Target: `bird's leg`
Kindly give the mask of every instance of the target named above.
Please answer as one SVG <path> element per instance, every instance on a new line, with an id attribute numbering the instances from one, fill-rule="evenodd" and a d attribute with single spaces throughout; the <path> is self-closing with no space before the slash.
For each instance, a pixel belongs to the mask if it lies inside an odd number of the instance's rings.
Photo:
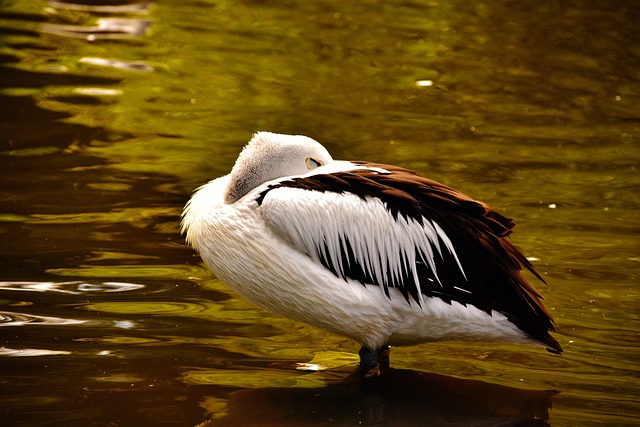
<path id="1" fill-rule="evenodd" d="M 389 362 L 390 346 L 385 345 L 376 350 L 371 350 L 364 346 L 359 350 L 360 362 L 359 369 L 361 377 L 366 377 L 380 374 L 381 371 L 389 367 Z"/>
<path id="2" fill-rule="evenodd" d="M 390 354 L 391 346 L 385 345 L 378 349 L 377 352 L 377 362 L 381 369 L 384 369 L 389 368 L 390 364 Z"/>
<path id="3" fill-rule="evenodd" d="M 365 373 L 377 367 L 377 352 L 368 348 L 364 346 L 359 350 L 360 362 L 360 371 Z"/>

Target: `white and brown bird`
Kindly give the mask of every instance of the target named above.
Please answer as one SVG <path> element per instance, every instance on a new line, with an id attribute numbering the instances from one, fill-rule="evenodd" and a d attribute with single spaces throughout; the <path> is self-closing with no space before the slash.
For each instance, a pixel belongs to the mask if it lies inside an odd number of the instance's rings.
<path id="1" fill-rule="evenodd" d="M 515 224 L 483 203 L 407 169 L 382 164 L 334 160 L 322 145 L 308 137 L 258 132 L 243 149 L 230 173 L 199 188 L 185 207 L 182 226 L 188 240 L 215 274 L 243 297 L 264 309 L 350 338 L 361 344 L 361 369 L 368 370 L 380 363 L 388 364 L 388 346 L 447 340 L 516 342 L 538 344 L 557 354 L 563 349 L 550 334 L 554 323 L 535 288 L 520 274 L 523 267 L 542 280 L 526 257 L 507 239 Z"/>

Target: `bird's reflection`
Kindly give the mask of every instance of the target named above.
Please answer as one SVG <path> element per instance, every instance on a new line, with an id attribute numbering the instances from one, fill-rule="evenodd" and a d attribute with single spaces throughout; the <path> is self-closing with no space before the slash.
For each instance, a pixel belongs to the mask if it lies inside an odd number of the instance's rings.
<path id="1" fill-rule="evenodd" d="M 201 427 L 218 426 L 290 426 L 345 425 L 416 426 L 430 425 L 447 426 L 547 426 L 551 399 L 558 391 L 539 391 L 525 390 L 468 379 L 461 379 L 437 374 L 390 368 L 382 375 L 360 381 L 350 378 L 322 388 L 270 388 L 241 390 L 232 394 L 227 410 L 227 415 L 214 421 L 202 423 Z"/>

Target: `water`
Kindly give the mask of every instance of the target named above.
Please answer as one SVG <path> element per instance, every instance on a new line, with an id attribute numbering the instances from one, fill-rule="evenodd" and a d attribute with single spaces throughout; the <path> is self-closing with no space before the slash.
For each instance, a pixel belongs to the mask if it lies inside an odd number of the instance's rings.
<path id="1" fill-rule="evenodd" d="M 588 2 L 407 2 L 258 2 L 192 1 L 75 3 L 35 1 L 0 2 L 0 230 L 0 424 L 10 426 L 190 426 L 214 418 L 214 425 L 512 425 L 522 420 L 555 426 L 640 425 L 640 251 L 638 219 L 640 174 L 640 38 L 636 29 L 640 8 L 634 1 Z M 566 350 L 560 358 L 526 346 L 445 343 L 393 349 L 392 372 L 379 387 L 364 390 L 344 379 L 356 367 L 356 343 L 264 312 L 239 298 L 207 271 L 179 234 L 179 213 L 194 188 L 228 171 L 242 146 L 256 130 L 306 134 L 323 142 L 335 157 L 400 164 L 455 187 L 517 220 L 514 242 L 530 257 L 549 285 L 538 285 L 557 321 L 557 337 Z M 330 367 L 317 373 L 295 369 L 301 362 Z"/>

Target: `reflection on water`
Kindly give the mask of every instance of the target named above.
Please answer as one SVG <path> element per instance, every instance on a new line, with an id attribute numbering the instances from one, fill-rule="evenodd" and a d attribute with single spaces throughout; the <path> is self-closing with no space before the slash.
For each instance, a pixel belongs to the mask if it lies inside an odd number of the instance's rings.
<path id="1" fill-rule="evenodd" d="M 36 0 L 3 3 L 0 13 L 0 360 L 2 383 L 0 424 L 9 426 L 162 425 L 189 426 L 213 418 L 211 425 L 297 425 L 336 424 L 423 425 L 425 418 L 442 425 L 512 425 L 520 421 L 564 426 L 638 423 L 640 339 L 640 261 L 639 254 L 640 120 L 636 101 L 640 92 L 639 5 L 621 0 L 606 2 L 503 1 L 485 2 L 326 2 L 131 1 L 75 2 Z M 351 341 L 265 313 L 237 297 L 207 271 L 179 234 L 179 214 L 192 189 L 228 171 L 242 146 L 256 130 L 307 134 L 323 142 L 336 158 L 365 159 L 407 166 L 488 202 L 518 223 L 513 239 L 550 284 L 541 289 L 558 324 L 557 336 L 566 352 L 555 358 L 533 347 L 447 343 L 393 349 L 394 373 L 372 389 L 361 389 L 343 380 L 355 368 L 357 346 Z M 550 391 L 560 390 L 549 413 Z"/>
<path id="2" fill-rule="evenodd" d="M 45 33 L 49 33 L 61 36 L 82 38 L 91 41 L 106 39 L 115 39 L 128 38 L 143 35 L 150 24 L 149 20 L 113 18 L 98 18 L 94 26 L 87 26 L 44 24 L 40 26 L 40 30 Z"/>
<path id="3" fill-rule="evenodd" d="M 145 286 L 141 284 L 114 282 L 88 283 L 80 281 L 72 281 L 70 282 L 0 282 L 0 290 L 32 291 L 33 292 L 55 292 L 73 294 L 109 292 L 124 292 L 143 288 Z"/>
<path id="4" fill-rule="evenodd" d="M 515 426 L 527 422 L 527 425 L 547 425 L 548 411 L 554 391 L 529 391 L 477 381 L 405 370 L 390 369 L 384 376 L 363 384 L 344 380 L 314 389 L 296 387 L 290 388 L 250 388 L 232 393 L 226 416 L 211 422 L 210 426 L 257 426 L 262 425 L 295 426 L 311 426 L 331 424 L 340 425 L 389 425 L 422 426 L 428 421 L 428 425 L 455 426 Z"/>
<path id="5" fill-rule="evenodd" d="M 57 318 L 55 317 L 30 315 L 19 313 L 8 312 L 0 311 L 0 326 L 24 326 L 28 324 L 31 325 L 74 325 L 84 323 L 82 320 L 68 319 Z"/>
<path id="6" fill-rule="evenodd" d="M 88 64 L 105 67 L 111 67 L 124 70 L 131 71 L 139 71 L 150 72 L 154 70 L 152 66 L 148 64 L 142 62 L 132 61 L 126 61 L 111 59 L 100 58 L 90 57 L 84 57 L 79 59 L 79 63 Z"/>
<path id="7" fill-rule="evenodd" d="M 67 355 L 72 353 L 68 351 L 59 351 L 40 349 L 31 349 L 27 348 L 23 349 L 13 349 L 2 347 L 0 350 L 0 357 L 4 356 L 11 357 L 21 357 L 44 356 Z"/>

